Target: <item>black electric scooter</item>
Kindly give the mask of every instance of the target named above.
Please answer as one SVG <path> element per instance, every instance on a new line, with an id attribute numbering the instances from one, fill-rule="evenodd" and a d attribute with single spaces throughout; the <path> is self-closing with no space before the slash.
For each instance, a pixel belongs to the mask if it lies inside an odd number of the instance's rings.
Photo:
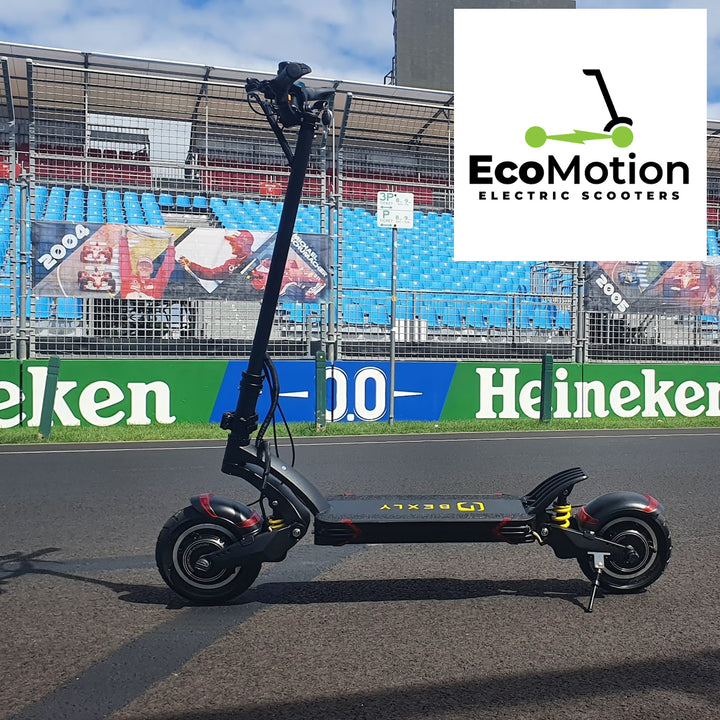
<path id="1" fill-rule="evenodd" d="M 314 523 L 314 544 L 341 546 L 347 544 L 384 543 L 493 542 L 549 545 L 558 558 L 576 558 L 584 574 L 593 582 L 588 611 L 592 611 L 597 588 L 620 593 L 638 592 L 661 577 L 671 554 L 671 537 L 662 506 L 652 497 L 628 491 L 607 493 L 576 509 L 567 502 L 573 486 L 587 477 L 579 467 L 554 474 L 522 497 L 500 494 L 421 496 L 345 496 L 327 499 L 308 479 L 273 455 L 264 437 L 278 407 L 279 387 L 276 370 L 266 353 L 313 139 L 319 129 L 330 126 L 333 88 L 311 89 L 298 82 L 311 69 L 302 63 L 282 63 L 274 80 L 247 79 L 248 101 L 265 115 L 289 162 L 291 171 L 250 357 L 242 376 L 236 410 L 225 414 L 220 425 L 229 432 L 221 471 L 246 480 L 260 492 L 257 511 L 237 501 L 209 494 L 199 495 L 166 522 L 157 540 L 156 559 L 161 576 L 174 591 L 197 604 L 220 603 L 237 596 L 249 588 L 258 575 L 263 562 L 281 562 Z M 270 409 L 259 429 L 256 404 L 265 381 L 270 393 Z M 285 129 L 299 127 L 294 153 L 285 136 Z"/>

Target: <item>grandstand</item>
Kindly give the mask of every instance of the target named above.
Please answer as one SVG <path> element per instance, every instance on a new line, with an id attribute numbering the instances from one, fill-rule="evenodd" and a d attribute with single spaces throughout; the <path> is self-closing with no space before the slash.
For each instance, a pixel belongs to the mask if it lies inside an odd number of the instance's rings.
<path id="1" fill-rule="evenodd" d="M 0 113 L 0 352 L 5 357 L 43 357 L 53 353 L 68 357 L 226 357 L 246 354 L 259 303 L 231 299 L 124 300 L 117 296 L 87 297 L 80 292 L 51 296 L 34 293 L 30 269 L 34 221 L 239 229 L 270 232 L 276 228 L 289 169 L 273 136 L 245 102 L 244 78 L 262 73 L 83 53 L 0 43 L 3 76 Z M 450 93 L 336 81 L 335 122 L 315 146 L 296 227 L 297 232 L 327 234 L 331 239 L 331 292 L 325 303 L 297 299 L 280 303 L 271 349 L 279 357 L 308 357 L 316 348 L 327 347 L 330 357 L 386 357 L 390 336 L 391 231 L 378 227 L 375 211 L 378 190 L 414 193 L 414 228 L 398 232 L 397 356 L 428 359 L 537 358 L 548 351 L 565 360 L 716 359 L 720 353 L 717 315 L 660 308 L 619 315 L 585 308 L 585 263 L 556 263 L 540 257 L 520 263 L 455 262 L 452 258 L 453 232 L 452 155 L 453 107 Z M 717 259 L 720 198 L 720 122 L 708 122 L 708 259 Z M 310 79 L 309 84 L 328 85 L 330 81 Z"/>

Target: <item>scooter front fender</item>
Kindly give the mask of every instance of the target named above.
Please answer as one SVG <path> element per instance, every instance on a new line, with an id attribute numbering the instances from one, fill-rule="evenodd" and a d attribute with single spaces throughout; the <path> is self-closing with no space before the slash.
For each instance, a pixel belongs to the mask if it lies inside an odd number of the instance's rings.
<path id="1" fill-rule="evenodd" d="M 192 506 L 199 512 L 213 518 L 224 519 L 244 532 L 242 534 L 253 534 L 259 532 L 262 528 L 262 518 L 258 513 L 247 506 L 234 500 L 208 493 L 192 497 L 190 501 Z"/>

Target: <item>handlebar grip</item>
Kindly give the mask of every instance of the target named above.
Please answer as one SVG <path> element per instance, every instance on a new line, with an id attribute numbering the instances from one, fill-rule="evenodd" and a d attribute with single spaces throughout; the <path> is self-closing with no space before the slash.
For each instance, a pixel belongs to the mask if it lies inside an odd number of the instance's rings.
<path id="1" fill-rule="evenodd" d="M 280 120 L 285 127 L 291 127 L 301 123 L 303 108 L 303 99 L 299 101 L 292 96 L 298 94 L 292 92 L 293 84 L 303 76 L 311 72 L 311 68 L 304 63 L 290 62 L 279 62 L 277 77 L 267 83 L 276 102 Z"/>
<path id="2" fill-rule="evenodd" d="M 294 62 L 280 62 L 278 68 L 278 72 L 276 76 L 273 80 L 269 81 L 269 85 L 274 92 L 276 101 L 282 102 L 286 97 L 291 86 L 299 79 L 303 76 L 311 72 L 311 68 L 306 64 Z"/>
<path id="3" fill-rule="evenodd" d="M 286 76 L 289 78 L 291 83 L 296 81 L 301 77 L 311 72 L 311 68 L 307 65 L 303 63 L 283 61 L 279 63 L 277 79 Z"/>

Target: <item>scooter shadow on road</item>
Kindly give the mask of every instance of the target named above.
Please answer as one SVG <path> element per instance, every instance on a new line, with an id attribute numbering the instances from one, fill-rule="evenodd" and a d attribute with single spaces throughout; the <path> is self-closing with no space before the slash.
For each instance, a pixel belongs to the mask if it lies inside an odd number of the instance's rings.
<path id="1" fill-rule="evenodd" d="M 463 580 L 455 578 L 414 578 L 410 579 L 385 579 L 299 582 L 267 582 L 247 591 L 244 596 L 245 600 L 271 605 L 298 605 L 322 603 L 366 603 L 399 601 L 452 600 L 480 599 L 498 596 L 510 596 L 559 599 L 583 608 L 590 591 L 589 582 L 581 580 L 547 579 L 523 580 Z"/>
<path id="2" fill-rule="evenodd" d="M 260 583 L 235 600 L 223 606 L 256 603 L 267 605 L 303 605 L 323 603 L 375 603 L 392 601 L 455 600 L 479 599 L 500 596 L 512 596 L 556 599 L 570 603 L 584 609 L 591 588 L 586 580 L 549 579 L 513 580 L 465 580 L 454 578 L 407 578 L 403 579 L 367 579 L 332 581 L 328 580 L 271 582 Z M 50 561 L 42 558 L 60 549 L 52 547 L 25 553 L 15 552 L 0 557 L 0 596 L 3 592 L 3 585 L 16 578 L 28 575 L 42 575 L 104 587 L 116 592 L 120 601 L 138 604 L 162 605 L 171 610 L 188 607 L 192 604 L 177 595 L 164 585 L 152 585 L 113 581 L 62 569 L 71 561 Z"/>
<path id="3" fill-rule="evenodd" d="M 115 592 L 122 601 L 140 604 L 165 605 L 169 609 L 178 609 L 188 606 L 187 601 L 179 597 L 164 585 L 148 585 L 118 582 L 101 579 L 88 574 L 79 574 L 61 569 L 70 561 L 55 561 L 42 559 L 47 555 L 60 550 L 60 548 L 49 547 L 27 553 L 15 552 L 0 557 L 0 595 L 4 593 L 3 586 L 17 578 L 30 575 L 40 575 L 105 587 Z"/>

